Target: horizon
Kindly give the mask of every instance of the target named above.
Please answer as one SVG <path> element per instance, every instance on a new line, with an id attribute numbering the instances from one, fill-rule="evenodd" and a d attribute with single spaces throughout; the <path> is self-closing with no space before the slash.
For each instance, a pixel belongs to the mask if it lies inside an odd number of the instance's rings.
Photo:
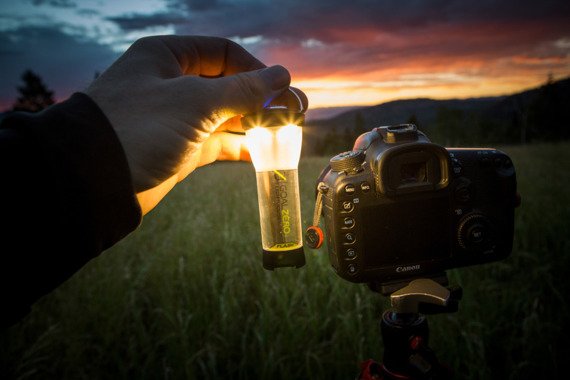
<path id="1" fill-rule="evenodd" d="M 346 106 L 336 106 L 314 107 L 309 106 L 307 113 L 307 120 L 319 120 L 319 117 L 311 116 L 311 113 L 315 114 L 319 114 L 323 113 L 328 115 L 321 120 L 324 120 L 335 117 L 345 112 L 348 112 L 355 109 L 380 106 L 393 102 L 404 101 L 426 100 L 443 101 L 448 101 L 459 100 L 464 101 L 473 100 L 473 101 L 486 99 L 503 98 L 538 89 L 549 82 L 548 79 L 534 87 L 524 88 L 518 91 L 490 96 L 479 96 L 457 97 L 436 98 L 426 97 L 398 98 L 389 100 L 376 104 L 370 104 Z M 570 80 L 570 75 L 553 81 L 553 83 L 566 80 Z"/>
<path id="2" fill-rule="evenodd" d="M 0 111 L 9 108 L 17 97 L 17 86 L 21 85 L 20 75 L 28 68 L 38 73 L 59 102 L 84 88 L 122 54 L 131 43 L 143 36 L 162 34 L 199 34 L 225 37 L 237 42 L 268 65 L 281 64 L 288 68 L 293 78 L 292 85 L 301 88 L 309 98 L 311 108 L 374 106 L 396 100 L 427 98 L 439 100 L 504 96 L 538 87 L 551 78 L 555 81 L 570 77 L 570 4 L 556 0 L 544 1 L 538 5 L 530 1 L 483 1 L 473 4 L 450 0 L 439 0 L 436 4 L 356 0 L 348 4 L 340 0 L 319 0 L 310 2 L 249 0 L 132 0 L 117 2 L 109 0 L 25 0 L 2 5 L 0 13 L 0 63 L 4 69 L 0 72 Z"/>

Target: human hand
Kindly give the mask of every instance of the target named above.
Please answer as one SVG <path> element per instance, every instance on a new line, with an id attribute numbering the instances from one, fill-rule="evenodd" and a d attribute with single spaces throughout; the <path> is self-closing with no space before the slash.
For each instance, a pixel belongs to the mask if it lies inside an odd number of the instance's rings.
<path id="1" fill-rule="evenodd" d="M 239 45 L 227 39 L 211 37 L 179 36 L 145 37 L 137 41 L 106 71 L 85 91 L 98 105 L 110 121 L 125 151 L 137 197 L 144 215 L 157 205 L 166 194 L 196 168 L 218 160 L 237 160 L 249 158 L 243 136 L 226 132 L 241 128 L 240 115 L 260 110 L 265 102 L 276 97 L 289 87 L 291 75 L 281 65 L 268 68 Z M 306 108 L 307 98 L 297 90 Z"/>

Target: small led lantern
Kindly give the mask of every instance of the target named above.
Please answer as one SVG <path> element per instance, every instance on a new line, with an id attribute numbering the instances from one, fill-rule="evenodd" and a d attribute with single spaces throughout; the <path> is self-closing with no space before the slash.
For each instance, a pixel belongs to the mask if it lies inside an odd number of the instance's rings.
<path id="1" fill-rule="evenodd" d="M 305 263 L 303 246 L 298 176 L 298 165 L 300 157 L 302 141 L 302 125 L 304 121 L 304 109 L 301 99 L 293 90 L 289 89 L 299 102 L 299 110 L 291 110 L 287 106 L 269 105 L 260 112 L 244 116 L 240 121 L 246 133 L 246 141 L 256 172 L 262 243 L 262 260 L 264 268 L 270 270 L 281 267 L 302 267 Z"/>

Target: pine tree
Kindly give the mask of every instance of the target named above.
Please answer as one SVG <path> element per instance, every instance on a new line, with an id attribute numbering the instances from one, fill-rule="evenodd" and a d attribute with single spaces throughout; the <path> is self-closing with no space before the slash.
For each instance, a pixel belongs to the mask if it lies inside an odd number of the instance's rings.
<path id="1" fill-rule="evenodd" d="M 53 98 L 54 93 L 47 88 L 40 76 L 30 70 L 26 70 L 22 75 L 21 78 L 25 85 L 17 88 L 20 95 L 13 106 L 14 111 L 38 112 L 55 103 Z"/>

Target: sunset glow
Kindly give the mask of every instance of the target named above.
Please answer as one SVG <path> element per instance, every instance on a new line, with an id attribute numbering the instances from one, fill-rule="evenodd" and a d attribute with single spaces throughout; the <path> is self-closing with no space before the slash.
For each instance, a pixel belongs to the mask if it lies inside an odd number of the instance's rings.
<path id="1" fill-rule="evenodd" d="M 439 99 L 480 97 L 510 94 L 525 89 L 538 86 L 544 83 L 548 77 L 538 76 L 534 81 L 524 78 L 514 78 L 510 81 L 481 78 L 464 77 L 454 81 L 447 81 L 435 78 L 431 80 L 427 79 L 405 79 L 398 81 L 389 81 L 373 83 L 362 81 L 348 81 L 341 78 L 329 78 L 322 80 L 310 80 L 294 82 L 293 85 L 304 90 L 311 102 L 311 107 L 323 107 L 357 105 L 374 105 L 389 101 L 400 99 L 421 98 L 428 98 Z"/>

